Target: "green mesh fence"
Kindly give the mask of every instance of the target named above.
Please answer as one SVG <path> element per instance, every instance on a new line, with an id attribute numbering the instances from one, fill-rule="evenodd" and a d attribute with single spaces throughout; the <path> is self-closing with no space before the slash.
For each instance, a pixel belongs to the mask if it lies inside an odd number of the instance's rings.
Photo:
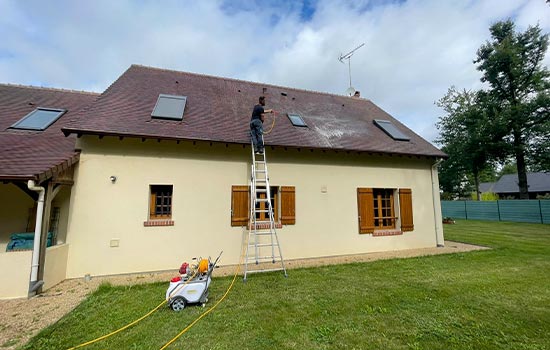
<path id="1" fill-rule="evenodd" d="M 484 220 L 505 221 L 518 222 L 541 223 L 550 224 L 550 200 L 500 200 L 496 201 L 441 201 L 443 217 L 450 217 L 456 219 L 465 219 Z"/>

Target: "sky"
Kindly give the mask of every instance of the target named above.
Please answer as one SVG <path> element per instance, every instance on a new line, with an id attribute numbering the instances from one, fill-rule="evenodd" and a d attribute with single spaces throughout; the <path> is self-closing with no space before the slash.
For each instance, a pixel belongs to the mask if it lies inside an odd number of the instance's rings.
<path id="1" fill-rule="evenodd" d="M 348 61 L 340 62 L 338 58 L 364 43 L 351 57 L 351 86 L 431 143 L 439 136 L 435 124 L 444 112 L 434 104 L 452 86 L 467 90 L 481 88 L 480 73 L 473 62 L 478 48 L 490 38 L 489 27 L 498 20 L 513 19 L 518 31 L 524 31 L 528 26 L 539 24 L 544 33 L 550 33 L 550 5 L 544 0 L 343 0 L 199 0 L 102 0 L 86 1 L 0 0 L 0 83 L 7 83 L 102 92 L 132 64 L 136 64 L 245 80 L 343 95 L 350 86 Z M 546 66 L 550 66 L 550 52 L 543 61 Z"/>

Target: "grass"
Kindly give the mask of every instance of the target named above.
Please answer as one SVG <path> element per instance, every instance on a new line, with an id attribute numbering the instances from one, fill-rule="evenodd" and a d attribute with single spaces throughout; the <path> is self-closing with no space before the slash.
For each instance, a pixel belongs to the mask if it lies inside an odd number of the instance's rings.
<path id="1" fill-rule="evenodd" d="M 550 349 L 550 225 L 471 221 L 457 221 L 456 225 L 444 225 L 446 239 L 491 246 L 492 250 L 405 259 L 401 259 L 293 270 L 286 279 L 277 273 L 255 274 L 245 284 L 239 280 L 223 303 L 175 342 L 168 349 L 460 349 Z M 66 349 L 110 332 L 140 317 L 161 302 L 167 287 L 167 282 L 129 287 L 102 286 L 71 313 L 33 338 L 23 349 Z M 141 323 L 119 334 L 83 349 L 159 349 L 207 309 L 190 306 L 178 314 L 164 307 Z M 221 297 L 231 282 L 231 278 L 215 278 L 211 286 L 209 308 Z"/>

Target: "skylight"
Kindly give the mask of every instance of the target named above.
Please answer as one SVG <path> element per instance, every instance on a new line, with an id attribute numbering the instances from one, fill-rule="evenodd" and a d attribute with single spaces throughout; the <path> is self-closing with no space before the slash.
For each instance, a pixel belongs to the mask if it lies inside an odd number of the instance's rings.
<path id="1" fill-rule="evenodd" d="M 159 94 L 159 96 L 151 116 L 157 118 L 163 118 L 177 120 L 182 120 L 187 98 L 186 96 L 179 96 L 173 95 Z"/>
<path id="2" fill-rule="evenodd" d="M 404 141 L 409 141 L 411 137 L 409 137 L 403 133 L 398 129 L 396 127 L 391 121 L 375 119 L 374 123 L 387 134 L 395 140 Z"/>
<path id="3" fill-rule="evenodd" d="M 53 123 L 62 115 L 67 111 L 63 109 L 43 108 L 37 108 L 28 114 L 10 127 L 18 129 L 40 130 L 44 130 L 50 126 Z"/>
<path id="4" fill-rule="evenodd" d="M 300 127 L 307 127 L 307 125 L 299 114 L 288 114 L 288 118 L 289 118 L 292 124 L 292 125 Z"/>

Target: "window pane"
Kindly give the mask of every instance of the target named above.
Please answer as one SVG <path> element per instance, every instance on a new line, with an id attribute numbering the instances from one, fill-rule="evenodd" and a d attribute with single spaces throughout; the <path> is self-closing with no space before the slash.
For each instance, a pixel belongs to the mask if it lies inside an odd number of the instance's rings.
<path id="1" fill-rule="evenodd" d="M 65 110 L 58 109 L 54 109 L 38 108 L 33 111 L 12 126 L 12 128 L 42 130 L 46 129 L 50 125 L 58 119 L 61 115 L 65 113 Z"/>
<path id="2" fill-rule="evenodd" d="M 178 120 L 182 120 L 187 98 L 186 96 L 180 96 L 168 95 L 160 94 L 158 98 L 157 102 L 151 115 L 152 117 L 172 119 Z"/>
<path id="3" fill-rule="evenodd" d="M 300 115 L 296 114 L 288 114 L 288 117 L 293 125 L 296 126 L 307 127 L 306 123 L 305 123 Z"/>
<path id="4" fill-rule="evenodd" d="M 396 127 L 391 121 L 385 120 L 380 120 L 376 119 L 375 118 L 374 123 L 387 134 L 391 137 L 396 140 L 404 141 L 408 141 L 411 139 L 407 136 Z"/>

